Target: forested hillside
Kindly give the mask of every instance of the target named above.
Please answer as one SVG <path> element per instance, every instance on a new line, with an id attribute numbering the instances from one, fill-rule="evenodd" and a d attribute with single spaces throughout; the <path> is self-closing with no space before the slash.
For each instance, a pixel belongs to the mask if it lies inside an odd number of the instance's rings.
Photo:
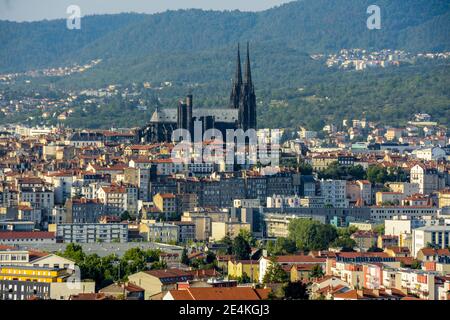
<path id="1" fill-rule="evenodd" d="M 62 66 L 102 59 L 98 66 L 82 73 L 60 78 L 44 78 L 33 81 L 33 86 L 43 88 L 51 84 L 53 88 L 64 90 L 71 89 L 98 88 L 115 83 L 129 85 L 133 83 L 172 81 L 173 87 L 153 94 L 148 104 L 151 112 L 157 102 L 165 106 L 174 107 L 179 98 L 189 92 L 194 93 L 196 105 L 201 107 L 222 106 L 227 103 L 234 68 L 236 43 L 250 41 L 255 83 L 257 89 L 259 121 L 261 126 L 293 126 L 305 124 L 318 129 L 325 121 L 336 120 L 366 112 L 369 119 L 401 123 L 408 120 L 414 111 L 428 112 L 448 125 L 450 120 L 449 65 L 447 61 L 428 64 L 420 63 L 394 68 L 358 72 L 328 69 L 323 62 L 311 59 L 310 54 L 335 52 L 343 48 L 364 48 L 368 50 L 387 48 L 419 52 L 450 51 L 450 2 L 439 0 L 381 0 L 376 3 L 381 9 L 381 30 L 368 30 L 366 8 L 373 3 L 367 0 L 302 0 L 256 13 L 233 11 L 222 12 L 195 10 L 180 10 L 151 15 L 137 14 L 102 15 L 82 18 L 82 30 L 66 30 L 66 20 L 19 23 L 0 21 L 0 72 L 14 72 L 46 67 Z M 111 121 L 110 117 L 97 119 L 89 126 L 108 126 Z M 136 126 L 147 119 L 128 113 Z M 75 116 L 71 120 L 73 125 L 87 125 L 84 120 Z M 130 123 L 118 111 L 117 122 Z"/>

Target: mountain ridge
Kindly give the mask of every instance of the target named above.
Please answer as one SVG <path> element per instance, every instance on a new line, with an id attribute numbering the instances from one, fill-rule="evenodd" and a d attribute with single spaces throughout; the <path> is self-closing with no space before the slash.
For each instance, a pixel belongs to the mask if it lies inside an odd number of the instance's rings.
<path id="1" fill-rule="evenodd" d="M 450 50 L 450 19 L 446 19 L 450 13 L 450 3 L 438 0 L 411 0 L 406 3 L 399 0 L 378 0 L 381 11 L 381 30 L 368 30 L 366 26 L 368 15 L 366 11 L 371 2 L 367 0 L 304 0 L 292 2 L 259 12 L 225 11 L 206 11 L 198 9 L 174 10 L 153 14 L 126 13 L 109 15 L 93 15 L 82 18 L 82 30 L 66 30 L 64 19 L 36 22 L 10 22 L 0 21 L 0 40 L 4 44 L 0 49 L 0 71 L 22 71 L 28 69 L 66 63 L 77 59 L 86 60 L 99 58 L 128 59 L 147 54 L 193 52 L 216 49 L 247 40 L 256 43 L 282 43 L 286 47 L 292 47 L 309 53 L 333 51 L 342 48 L 362 47 L 370 49 L 395 48 L 415 51 L 420 50 Z"/>

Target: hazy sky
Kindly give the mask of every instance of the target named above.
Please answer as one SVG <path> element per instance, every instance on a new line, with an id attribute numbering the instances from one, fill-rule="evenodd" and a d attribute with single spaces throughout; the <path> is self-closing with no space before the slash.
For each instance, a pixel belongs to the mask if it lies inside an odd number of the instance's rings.
<path id="1" fill-rule="evenodd" d="M 49 19 L 63 18 L 67 17 L 66 10 L 69 5 L 79 5 L 82 15 L 88 15 L 98 13 L 113 13 L 128 12 L 151 13 L 159 12 L 171 9 L 200 8 L 218 10 L 238 9 L 244 11 L 257 11 L 267 9 L 273 6 L 292 1 L 290 0 L 0 0 L 0 20 L 25 21 L 31 21 Z"/>

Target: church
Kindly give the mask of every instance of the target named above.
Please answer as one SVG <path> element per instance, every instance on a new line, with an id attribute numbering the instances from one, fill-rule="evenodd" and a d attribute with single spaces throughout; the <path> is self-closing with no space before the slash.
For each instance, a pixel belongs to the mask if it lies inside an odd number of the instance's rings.
<path id="1" fill-rule="evenodd" d="M 225 138 L 226 130 L 233 129 L 231 130 L 241 129 L 245 131 L 257 128 L 256 103 L 255 91 L 252 79 L 249 46 L 247 42 L 247 48 L 246 59 L 244 69 L 244 75 L 242 75 L 240 48 L 238 47 L 236 70 L 232 85 L 229 105 L 225 108 L 194 108 L 193 95 L 188 95 L 185 101 L 180 101 L 178 107 L 165 109 L 157 108 L 153 114 L 148 125 L 139 130 L 139 138 L 141 142 L 145 143 L 172 142 L 172 132 L 177 129 L 184 129 L 189 130 L 192 137 L 194 128 L 194 121 L 201 121 L 203 132 L 210 129 L 216 129 L 220 131 Z"/>

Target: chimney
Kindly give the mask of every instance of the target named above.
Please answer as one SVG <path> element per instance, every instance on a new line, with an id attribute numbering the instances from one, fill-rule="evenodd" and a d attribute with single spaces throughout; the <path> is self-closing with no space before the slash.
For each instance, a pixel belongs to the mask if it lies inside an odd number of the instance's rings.
<path id="1" fill-rule="evenodd" d="M 193 130 L 193 97 L 192 95 L 188 95 L 186 98 L 186 114 L 187 112 L 186 118 L 187 122 L 186 123 L 186 128 L 191 134 L 192 136 Z"/>

